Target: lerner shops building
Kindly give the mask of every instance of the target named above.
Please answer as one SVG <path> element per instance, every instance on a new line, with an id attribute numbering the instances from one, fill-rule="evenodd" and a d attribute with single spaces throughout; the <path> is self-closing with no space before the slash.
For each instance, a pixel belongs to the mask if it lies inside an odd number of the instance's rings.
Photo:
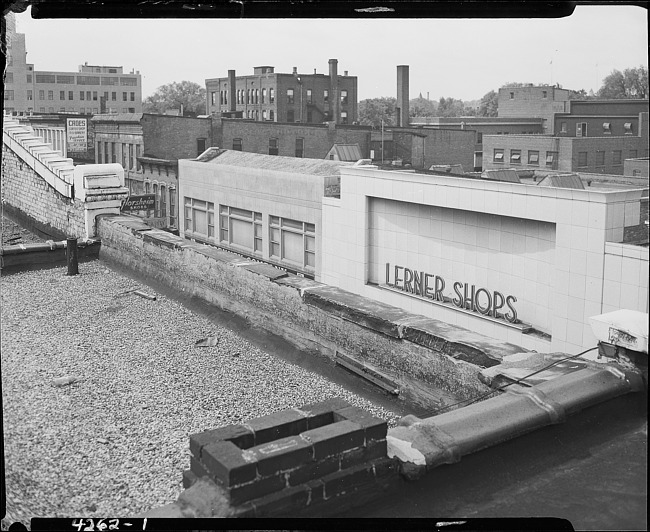
<path id="1" fill-rule="evenodd" d="M 322 271 L 317 280 L 370 298 L 540 352 L 562 351 L 573 353 L 598 345 L 587 318 L 621 308 L 648 312 L 648 248 L 622 243 L 626 226 L 639 226 L 641 190 L 579 190 L 504 182 L 380 170 L 371 166 L 341 167 L 341 198 L 323 197 L 322 224 Z"/>
<path id="2" fill-rule="evenodd" d="M 213 148 L 214 152 L 192 160 L 179 160 L 179 195 L 185 206 L 185 217 L 181 216 L 181 235 L 244 254 L 337 287 L 424 316 L 433 318 L 540 352 L 564 351 L 572 354 L 597 345 L 588 318 L 622 308 L 648 312 L 648 247 L 622 243 L 627 228 L 641 224 L 640 206 L 643 189 L 572 189 L 385 170 L 369 165 L 235 153 Z"/>

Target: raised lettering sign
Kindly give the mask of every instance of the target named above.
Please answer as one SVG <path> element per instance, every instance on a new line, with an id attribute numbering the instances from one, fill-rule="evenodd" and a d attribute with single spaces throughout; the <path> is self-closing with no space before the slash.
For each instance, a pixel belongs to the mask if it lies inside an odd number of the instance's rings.
<path id="1" fill-rule="evenodd" d="M 147 210 L 153 209 L 155 204 L 155 194 L 146 194 L 142 195 L 130 196 L 127 198 L 122 206 L 122 212 L 127 212 Z"/>
<path id="2" fill-rule="evenodd" d="M 514 324 L 518 322 L 517 312 L 513 304 L 517 302 L 517 298 L 511 295 L 505 296 L 499 291 L 490 291 L 485 288 L 456 281 L 452 284 L 455 297 L 446 296 L 443 292 L 446 286 L 445 279 L 436 275 L 396 265 L 391 267 L 390 263 L 386 263 L 385 278 L 385 285 L 394 288 L 419 296 L 497 319 L 502 319 Z M 505 306 L 510 310 L 506 313 L 500 311 Z"/>

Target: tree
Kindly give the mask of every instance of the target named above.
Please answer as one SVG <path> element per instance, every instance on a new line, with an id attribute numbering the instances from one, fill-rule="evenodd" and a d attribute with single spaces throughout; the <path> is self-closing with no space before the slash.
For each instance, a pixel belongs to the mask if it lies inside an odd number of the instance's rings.
<path id="1" fill-rule="evenodd" d="M 447 98 L 441 97 L 439 101 L 438 106 L 437 115 L 441 117 L 456 117 L 465 115 L 466 109 L 462 101 L 463 100 L 457 100 L 453 98 Z"/>
<path id="2" fill-rule="evenodd" d="M 384 126 L 395 126 L 396 98 L 392 97 L 383 97 L 379 98 L 366 99 L 359 102 L 358 111 L 360 125 L 372 126 L 380 128 L 383 120 Z"/>
<path id="3" fill-rule="evenodd" d="M 498 94 L 495 90 L 491 90 L 482 97 L 479 105 L 478 116 L 487 117 L 494 117 L 498 116 Z"/>
<path id="4" fill-rule="evenodd" d="M 641 66 L 637 68 L 627 68 L 622 72 L 616 69 L 603 79 L 603 84 L 598 92 L 598 97 L 606 99 L 643 99 L 648 98 L 648 71 L 646 67 Z"/>
<path id="5" fill-rule="evenodd" d="M 437 116 L 436 111 L 436 102 L 423 98 L 421 95 L 417 98 L 413 99 L 409 101 L 410 107 L 410 113 L 409 113 L 411 117 L 432 117 Z"/>
<path id="6" fill-rule="evenodd" d="M 180 110 L 182 105 L 183 112 L 183 116 L 195 116 L 206 113 L 206 93 L 205 88 L 196 83 L 189 81 L 183 81 L 179 83 L 174 82 L 161 86 L 151 96 L 147 97 L 143 103 L 143 111 L 149 113 L 164 113 L 168 110 Z"/>

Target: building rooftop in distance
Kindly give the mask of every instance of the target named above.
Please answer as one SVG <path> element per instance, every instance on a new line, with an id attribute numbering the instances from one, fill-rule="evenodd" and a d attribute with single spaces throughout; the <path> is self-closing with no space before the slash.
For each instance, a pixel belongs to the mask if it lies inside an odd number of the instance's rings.
<path id="1" fill-rule="evenodd" d="M 320 176 L 329 176 L 337 174 L 340 166 L 353 164 L 349 162 L 289 157 L 268 155 L 215 148 L 211 148 L 195 160 L 211 164 L 240 166 L 271 170 L 289 173 L 296 173 Z"/>

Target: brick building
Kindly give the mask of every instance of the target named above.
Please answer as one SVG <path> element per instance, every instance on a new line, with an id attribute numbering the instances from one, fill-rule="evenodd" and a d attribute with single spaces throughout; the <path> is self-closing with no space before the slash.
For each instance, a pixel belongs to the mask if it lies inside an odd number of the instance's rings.
<path id="1" fill-rule="evenodd" d="M 647 157 L 643 157 L 641 158 L 632 158 L 624 160 L 624 171 L 623 175 L 627 176 L 642 177 L 648 178 L 650 174 L 649 171 L 649 165 L 650 159 Z"/>
<path id="2" fill-rule="evenodd" d="M 634 99 L 627 100 L 573 100 L 569 102 L 568 113 L 557 113 L 554 118 L 554 130 L 558 136 L 581 137 L 596 137 L 633 136 L 639 134 L 639 114 L 650 111 L 648 100 Z"/>
<path id="3" fill-rule="evenodd" d="M 271 155 L 320 159 L 325 158 L 334 144 L 358 144 L 363 158 L 369 157 L 371 128 L 367 126 L 360 126 L 329 123 L 325 124 L 283 123 L 262 123 L 246 120 L 227 118 L 212 118 L 212 132 L 213 146 L 240 151 Z"/>
<path id="4" fill-rule="evenodd" d="M 483 161 L 483 169 L 510 168 L 544 169 L 571 172 L 575 171 L 619 175 L 623 175 L 625 159 L 648 155 L 648 134 L 647 121 L 648 113 L 642 113 L 640 120 L 640 131 L 638 135 L 602 137 L 564 137 L 540 135 L 487 135 L 483 137 L 484 156 Z"/>
<path id="5" fill-rule="evenodd" d="M 537 118 L 542 119 L 542 133 L 554 134 L 554 114 L 568 112 L 569 100 L 571 91 L 554 86 L 536 86 L 529 84 L 523 87 L 508 87 L 499 89 L 498 96 L 498 117 L 514 118 L 514 117 Z"/>
<path id="6" fill-rule="evenodd" d="M 343 76 L 338 74 L 338 60 L 329 59 L 329 75 L 316 73 L 310 74 L 298 73 L 295 67 L 292 74 L 276 73 L 273 66 L 262 66 L 254 67 L 252 75 L 236 76 L 235 70 L 228 70 L 228 77 L 206 79 L 206 113 L 221 116 L 236 116 L 257 121 L 310 123 L 316 124 L 328 121 L 333 121 L 338 124 L 353 124 L 357 119 L 357 76 L 349 76 L 346 70 Z"/>
<path id="7" fill-rule="evenodd" d="M 184 158 L 195 158 L 212 145 L 211 118 L 193 118 L 180 116 L 134 113 L 97 115 L 92 118 L 95 134 L 95 163 L 121 163 L 125 172 L 125 183 L 131 194 L 154 194 L 156 199 L 154 209 L 150 212 L 143 213 L 144 219 L 150 219 L 150 224 L 160 227 L 176 228 L 178 219 L 178 205 L 176 192 L 178 184 L 177 160 Z"/>
<path id="8" fill-rule="evenodd" d="M 421 126 L 426 129 L 454 129 L 476 131 L 476 143 L 474 149 L 474 158 L 473 169 L 479 172 L 482 168 L 483 144 L 483 135 L 522 134 L 543 134 L 543 118 L 509 117 L 480 117 L 471 116 L 467 117 L 411 117 L 410 126 Z M 467 171 L 473 167 L 465 167 Z"/>

